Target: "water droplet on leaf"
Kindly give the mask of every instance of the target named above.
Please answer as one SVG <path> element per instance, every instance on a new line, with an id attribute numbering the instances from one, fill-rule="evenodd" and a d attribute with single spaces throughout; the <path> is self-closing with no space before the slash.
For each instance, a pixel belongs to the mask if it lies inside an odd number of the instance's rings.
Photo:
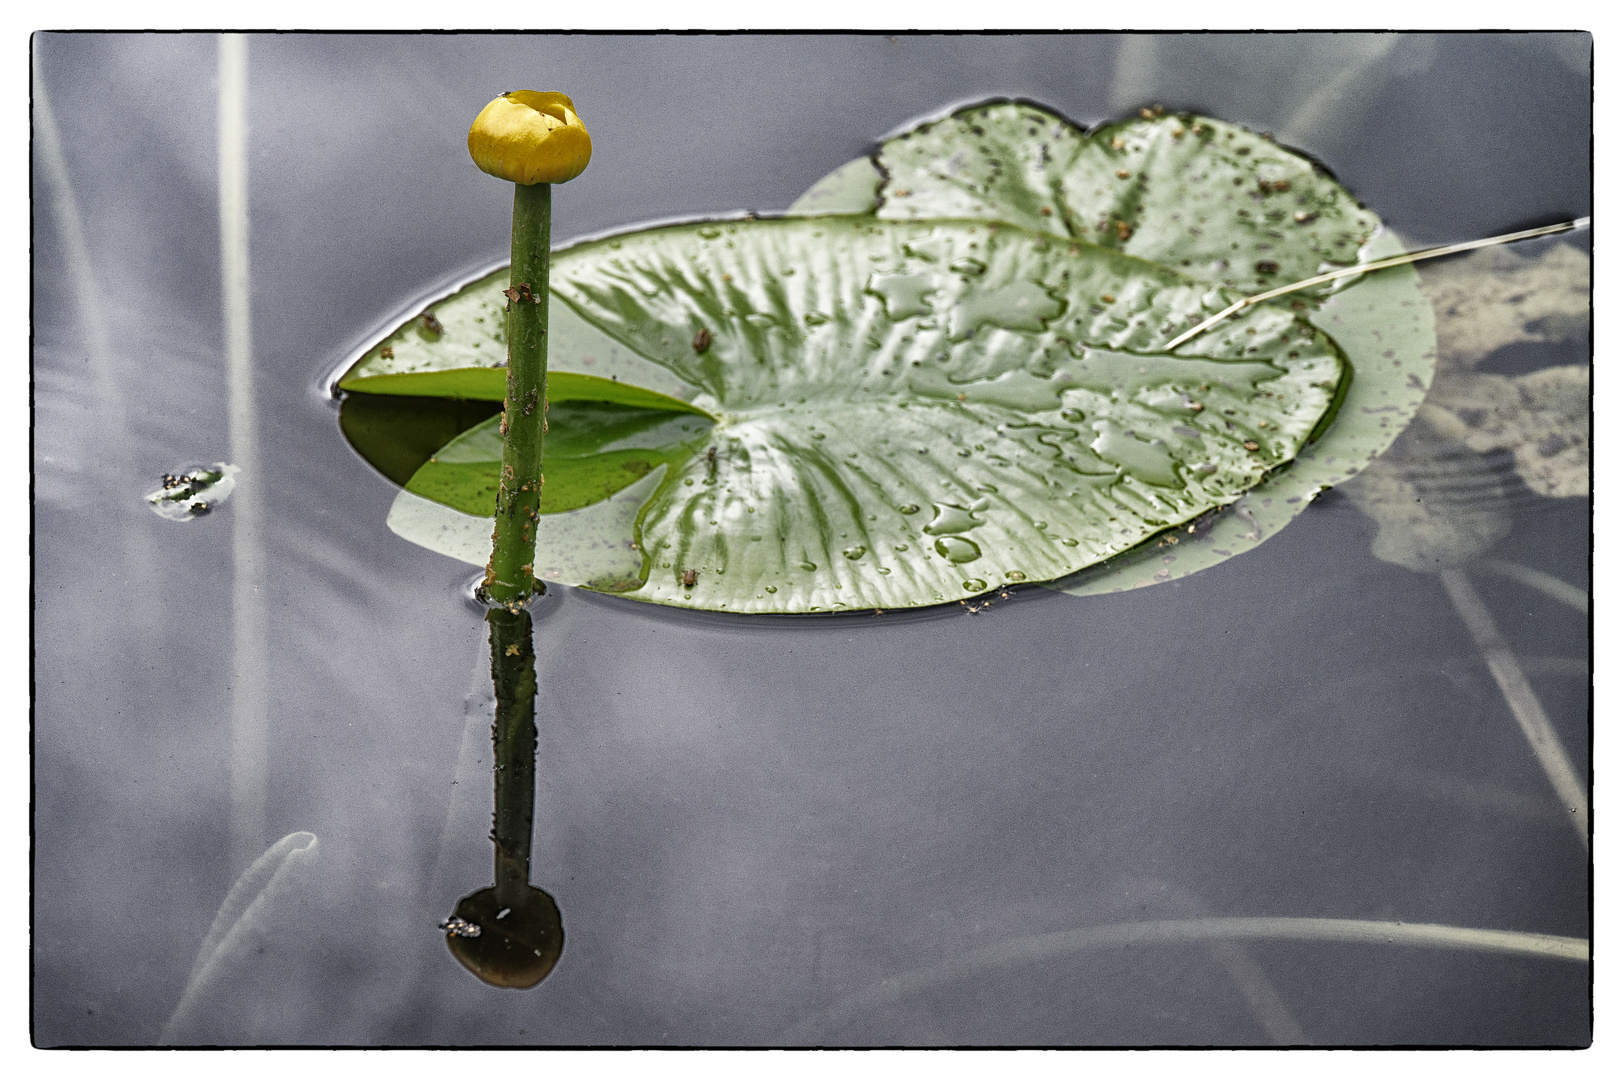
<path id="1" fill-rule="evenodd" d="M 981 554 L 980 548 L 972 541 L 956 536 L 946 536 L 937 540 L 934 546 L 938 553 L 952 563 L 965 563 L 979 558 Z"/>

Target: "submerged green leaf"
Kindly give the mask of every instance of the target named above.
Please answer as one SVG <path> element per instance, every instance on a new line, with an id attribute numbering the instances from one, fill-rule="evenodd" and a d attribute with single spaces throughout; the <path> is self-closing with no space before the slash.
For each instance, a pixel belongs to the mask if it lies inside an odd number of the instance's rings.
<path id="1" fill-rule="evenodd" d="M 549 413 L 545 449 L 546 480 L 542 488 L 540 513 L 555 514 L 600 502 L 663 465 L 677 463 L 691 456 L 713 427 L 709 418 L 695 412 L 631 407 L 603 401 L 565 401 L 554 404 Z M 423 464 L 405 485 L 406 490 L 471 515 L 494 516 L 503 448 L 499 414 L 456 436 Z"/>

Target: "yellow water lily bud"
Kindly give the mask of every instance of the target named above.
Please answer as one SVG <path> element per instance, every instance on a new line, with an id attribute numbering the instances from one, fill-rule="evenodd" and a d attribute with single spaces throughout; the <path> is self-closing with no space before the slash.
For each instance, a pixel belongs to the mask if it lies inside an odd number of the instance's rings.
<path id="1" fill-rule="evenodd" d="M 518 184 L 563 183 L 582 173 L 591 156 L 591 140 L 570 99 L 559 92 L 511 91 L 491 101 L 476 118 L 468 134 L 468 149 L 476 165 L 485 172 Z"/>

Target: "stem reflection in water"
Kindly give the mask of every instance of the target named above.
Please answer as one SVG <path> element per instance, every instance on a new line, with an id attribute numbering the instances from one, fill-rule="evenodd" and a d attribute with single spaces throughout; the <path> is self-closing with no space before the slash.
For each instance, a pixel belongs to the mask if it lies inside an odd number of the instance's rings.
<path id="1" fill-rule="evenodd" d="M 530 612 L 495 608 L 488 611 L 496 709 L 493 729 L 495 770 L 495 816 L 491 837 L 495 845 L 495 884 L 460 899 L 451 918 L 442 924 L 451 953 L 482 981 L 499 987 L 528 988 L 540 984 L 556 963 L 564 946 L 560 912 L 551 895 L 529 883 L 534 799 L 536 735 L 535 716 L 536 678 Z"/>

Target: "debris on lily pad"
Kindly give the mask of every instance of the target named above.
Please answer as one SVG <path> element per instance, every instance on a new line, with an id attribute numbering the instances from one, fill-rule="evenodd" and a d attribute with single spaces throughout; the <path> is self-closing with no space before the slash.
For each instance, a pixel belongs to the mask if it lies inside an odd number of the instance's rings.
<path id="1" fill-rule="evenodd" d="M 162 488 L 147 495 L 146 500 L 156 513 L 169 520 L 188 520 L 204 515 L 225 501 L 234 490 L 236 474 L 240 471 L 239 467 L 221 462 L 210 466 L 184 467 L 173 474 L 162 474 Z"/>

